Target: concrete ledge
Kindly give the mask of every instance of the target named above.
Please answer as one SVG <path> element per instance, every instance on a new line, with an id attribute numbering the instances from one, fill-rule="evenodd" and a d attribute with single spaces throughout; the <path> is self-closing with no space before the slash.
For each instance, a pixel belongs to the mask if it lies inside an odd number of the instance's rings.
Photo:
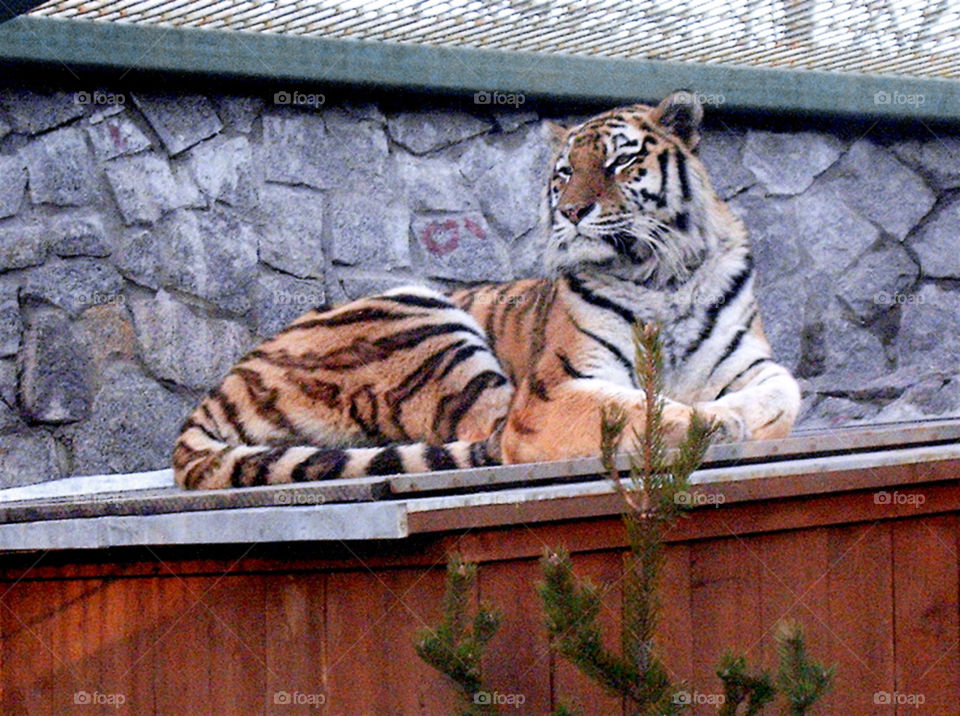
<path id="1" fill-rule="evenodd" d="M 520 92 L 532 99 L 605 105 L 658 100 L 679 87 L 725 96 L 716 112 L 763 112 L 957 123 L 960 103 L 960 84 L 951 80 L 849 74 L 641 60 L 629 60 L 341 40 L 292 36 L 27 17 L 19 17 L 0 26 L 0 63 L 43 66 L 45 80 L 75 84 L 84 69 L 123 69 L 123 76 L 147 72 L 268 82 L 272 93 L 291 83 L 433 93 L 467 96 L 484 91 Z M 922 95 L 925 101 L 919 106 L 875 101 L 876 93 Z"/>

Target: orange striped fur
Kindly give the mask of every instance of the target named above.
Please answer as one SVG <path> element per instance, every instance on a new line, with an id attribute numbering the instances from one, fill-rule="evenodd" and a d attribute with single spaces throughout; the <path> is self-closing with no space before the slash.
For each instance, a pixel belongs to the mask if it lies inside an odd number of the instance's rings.
<path id="1" fill-rule="evenodd" d="M 313 310 L 245 356 L 187 420 L 175 445 L 173 460 L 176 482 L 187 488 L 216 488 L 447 469 L 595 455 L 599 450 L 599 409 L 612 401 L 625 406 L 633 428 L 642 428 L 644 397 L 632 368 L 631 325 L 652 320 L 661 324 L 665 355 L 666 419 L 671 442 L 682 437 L 694 408 L 719 422 L 724 440 L 780 437 L 788 433 L 799 409 L 799 389 L 787 371 L 772 361 L 753 295 L 754 270 L 744 229 L 715 194 L 696 154 L 702 112 L 693 94 L 676 93 L 654 108 L 638 105 L 605 113 L 565 133 L 549 187 L 550 231 L 545 260 L 548 277 L 485 285 L 445 295 L 422 287 L 406 287 L 327 310 Z"/>

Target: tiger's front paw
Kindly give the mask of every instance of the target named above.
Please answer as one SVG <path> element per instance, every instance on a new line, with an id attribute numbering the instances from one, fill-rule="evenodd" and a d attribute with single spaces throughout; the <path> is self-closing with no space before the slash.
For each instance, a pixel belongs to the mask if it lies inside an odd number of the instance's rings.
<path id="1" fill-rule="evenodd" d="M 717 426 L 717 430 L 713 438 L 714 443 L 730 443 L 746 441 L 750 439 L 750 432 L 742 415 L 736 410 L 714 403 L 701 403 L 694 406 L 694 410 L 705 417 L 714 421 Z"/>

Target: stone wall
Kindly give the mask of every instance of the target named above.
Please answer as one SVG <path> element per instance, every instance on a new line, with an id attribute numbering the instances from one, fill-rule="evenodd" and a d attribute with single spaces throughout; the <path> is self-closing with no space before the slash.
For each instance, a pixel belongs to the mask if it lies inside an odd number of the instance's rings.
<path id="1" fill-rule="evenodd" d="M 138 471 L 166 466 L 176 429 L 204 390 L 216 384 L 237 356 L 311 306 L 333 303 L 415 279 L 444 287 L 538 272 L 538 205 L 551 151 L 549 129 L 535 111 L 443 108 L 385 111 L 376 105 L 327 102 L 319 95 L 279 95 L 267 102 L 257 97 L 46 92 L 0 89 L 0 485 L 15 485 L 74 474 Z M 702 154 L 720 192 L 745 219 L 754 240 L 761 278 L 760 296 L 766 327 L 778 358 L 804 379 L 806 424 L 953 415 L 960 407 L 956 360 L 960 338 L 960 250 L 960 141 L 928 134 L 882 141 L 868 136 L 853 140 L 823 132 L 773 132 L 725 125 L 705 133 Z"/>

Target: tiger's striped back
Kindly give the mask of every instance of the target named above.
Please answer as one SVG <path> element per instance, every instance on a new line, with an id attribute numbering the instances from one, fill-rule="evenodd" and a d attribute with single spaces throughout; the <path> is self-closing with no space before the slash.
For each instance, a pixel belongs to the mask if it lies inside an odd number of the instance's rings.
<path id="1" fill-rule="evenodd" d="M 559 151 L 548 190 L 550 232 L 544 259 L 550 277 L 485 285 L 445 294 L 419 287 L 407 287 L 304 316 L 242 358 L 183 425 L 173 456 L 176 482 L 189 488 L 215 488 L 436 470 L 594 455 L 600 450 L 599 410 L 614 401 L 626 410 L 630 429 L 642 430 L 646 403 L 633 369 L 632 325 L 654 321 L 664 328 L 667 441 L 680 440 L 695 409 L 720 423 L 723 439 L 773 438 L 788 434 L 799 408 L 799 388 L 789 372 L 772 360 L 753 294 L 754 268 L 744 228 L 714 192 L 696 153 L 702 111 L 692 93 L 676 93 L 656 107 L 638 105 L 605 113 L 567 132 Z"/>

